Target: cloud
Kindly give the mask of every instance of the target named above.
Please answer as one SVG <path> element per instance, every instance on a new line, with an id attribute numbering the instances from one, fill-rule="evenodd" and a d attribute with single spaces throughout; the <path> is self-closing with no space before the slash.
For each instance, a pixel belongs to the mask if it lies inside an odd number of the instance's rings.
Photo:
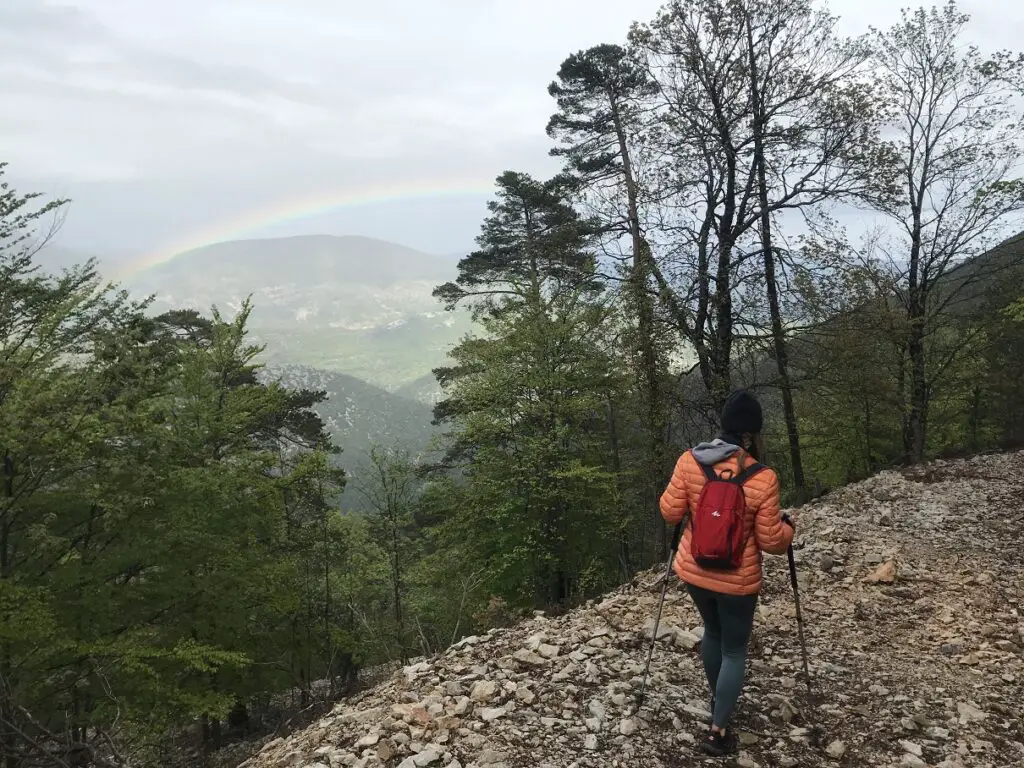
<path id="1" fill-rule="evenodd" d="M 472 178 L 486 184 L 507 167 L 542 173 L 553 169 L 543 128 L 553 107 L 545 89 L 566 54 L 600 42 L 622 41 L 632 20 L 652 18 L 660 0 L 441 0 L 351 0 L 178 0 L 172 4 L 135 0 L 0 0 L 0 140 L 12 174 L 38 182 L 43 190 L 73 196 L 80 209 L 69 221 L 87 221 L 90 237 L 106 236 L 113 244 L 159 243 L 175 230 L 273 201 L 361 187 L 433 179 L 440 184 Z M 967 8 L 978 15 L 977 33 L 984 44 L 1012 46 L 1024 12 L 975 0 Z M 837 0 L 832 4 L 851 32 L 892 22 L 899 11 L 886 0 Z M 457 222 L 449 228 L 460 233 L 475 228 L 476 222 Z M 122 221 L 128 210 L 137 224 Z"/>

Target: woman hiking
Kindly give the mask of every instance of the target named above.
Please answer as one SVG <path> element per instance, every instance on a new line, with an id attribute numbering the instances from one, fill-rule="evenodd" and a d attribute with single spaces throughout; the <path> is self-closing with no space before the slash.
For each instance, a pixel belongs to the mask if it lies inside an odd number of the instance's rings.
<path id="1" fill-rule="evenodd" d="M 743 684 L 747 652 L 758 596 L 762 586 L 762 553 L 783 555 L 793 540 L 794 527 L 788 516 L 780 515 L 779 481 L 775 472 L 757 463 L 764 454 L 762 408 L 756 397 L 744 390 L 736 390 L 727 399 L 720 417 L 722 433 L 715 439 L 698 445 L 680 457 L 660 502 L 661 514 L 669 524 L 676 525 L 689 515 L 688 523 L 674 559 L 674 569 L 697 607 L 705 627 L 701 645 L 704 668 L 711 690 L 712 723 L 703 750 L 718 757 L 734 751 L 737 743 L 729 723 Z M 694 517 L 704 485 L 710 481 L 711 473 L 719 478 L 743 480 L 741 497 L 735 495 L 736 524 L 733 532 L 739 545 L 730 562 L 697 561 L 693 553 Z M 708 511 L 702 510 L 696 522 L 703 526 L 698 536 L 698 556 L 706 535 L 716 535 L 722 516 L 717 508 Z M 713 515 L 717 521 L 701 523 L 705 515 Z"/>

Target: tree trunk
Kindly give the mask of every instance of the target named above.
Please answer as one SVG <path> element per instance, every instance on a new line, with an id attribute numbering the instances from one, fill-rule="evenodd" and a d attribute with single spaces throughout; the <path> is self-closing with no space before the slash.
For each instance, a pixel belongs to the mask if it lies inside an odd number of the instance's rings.
<path id="1" fill-rule="evenodd" d="M 15 688 L 12 678 L 13 664 L 10 645 L 5 641 L 0 646 L 0 762 L 3 768 L 18 768 L 20 761 L 16 755 L 17 737 L 14 731 L 5 724 L 16 722 L 17 716 L 10 698 L 14 696 Z M 3 462 L 3 474 L 4 504 L 3 511 L 0 515 L 0 583 L 11 577 L 10 533 L 11 527 L 10 517 L 12 510 L 14 491 L 14 462 L 10 454 L 5 452 Z M 8 618 L 0 613 L 0 623 L 7 623 Z"/>
<path id="2" fill-rule="evenodd" d="M 864 401 L 865 415 L 864 426 L 866 471 L 869 476 L 874 472 L 874 461 L 872 449 L 872 407 L 871 399 L 866 397 Z"/>
<path id="3" fill-rule="evenodd" d="M 972 453 L 976 452 L 979 447 L 979 436 L 978 436 L 981 420 L 981 414 L 982 392 L 980 385 L 975 385 L 972 392 L 971 407 L 969 421 L 969 446 Z"/>
<path id="4" fill-rule="evenodd" d="M 398 522 L 396 513 L 392 513 L 391 517 L 392 529 L 392 575 L 394 608 L 399 648 L 399 656 L 403 664 L 407 663 L 403 610 L 402 601 L 400 551 L 398 535 Z"/>
<path id="5" fill-rule="evenodd" d="M 622 504 L 620 495 L 619 506 L 620 510 L 619 553 L 620 576 L 622 583 L 628 581 L 633 573 L 631 560 L 629 515 L 628 508 Z M 616 487 L 619 484 L 622 470 L 621 456 L 618 433 L 617 416 L 613 397 L 608 397 L 608 415 L 609 427 L 608 431 L 611 451 L 612 469 L 615 476 Z"/>
<path id="6" fill-rule="evenodd" d="M 754 147 L 760 214 L 760 233 L 775 358 L 782 392 L 783 406 L 797 504 L 802 504 L 806 499 L 806 486 L 799 437 L 799 429 L 794 405 L 788 359 L 788 352 L 781 312 L 775 269 L 775 261 L 771 233 L 771 221 L 766 174 L 766 162 L 764 142 L 764 113 L 758 81 L 758 71 L 749 12 L 746 19 L 750 80 L 750 92 L 754 115 L 753 125 Z"/>
<path id="7" fill-rule="evenodd" d="M 909 457 L 912 463 L 921 463 L 925 457 L 927 421 L 929 398 L 926 374 L 925 345 L 922 330 L 919 323 L 915 322 L 912 329 L 910 342 L 908 346 L 911 366 L 911 380 L 909 426 Z"/>
<path id="8" fill-rule="evenodd" d="M 325 591 L 323 611 L 323 623 L 325 650 L 325 656 L 328 666 L 327 672 L 331 694 L 333 695 L 335 688 L 335 682 L 331 667 L 331 662 L 334 653 L 330 622 L 332 607 L 332 600 L 330 580 L 330 552 L 327 519 L 327 511 L 323 510 L 323 535 L 324 549 L 323 553 L 324 563 L 324 587 Z M 319 502 L 323 504 L 323 492 L 321 487 Z"/>
<path id="9" fill-rule="evenodd" d="M 645 500 L 653 512 L 656 535 L 655 546 L 658 553 L 664 551 L 667 543 L 667 530 L 661 517 L 658 502 L 663 489 L 665 466 L 665 446 L 662 437 L 663 410 L 655 335 L 654 301 L 649 291 L 649 284 L 653 271 L 651 267 L 652 254 L 643 236 L 639 217 L 638 188 L 633 171 L 626 134 L 614 97 L 609 97 L 622 166 L 627 198 L 627 216 L 633 254 L 630 286 L 638 317 L 637 328 L 645 417 L 647 480 L 646 486 L 649 497 Z"/>

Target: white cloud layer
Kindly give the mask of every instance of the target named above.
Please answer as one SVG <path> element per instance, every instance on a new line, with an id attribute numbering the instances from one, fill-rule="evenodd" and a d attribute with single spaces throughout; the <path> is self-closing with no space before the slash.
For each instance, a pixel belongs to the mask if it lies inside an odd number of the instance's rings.
<path id="1" fill-rule="evenodd" d="M 414 183 L 481 190 L 506 167 L 545 173 L 552 168 L 544 126 L 553 106 L 545 88 L 568 53 L 601 42 L 622 41 L 632 20 L 652 18 L 658 0 L 365 0 L 176 0 L 1 0 L 0 13 L 0 157 L 23 186 L 75 198 L 63 239 L 66 244 L 109 249 L 156 249 L 250 212 L 304 198 L 344 196 L 367 186 L 402 188 Z M 390 203 L 371 210 L 340 210 L 291 225 L 291 231 L 346 231 L 387 237 L 436 251 L 468 246 L 484 210 L 479 192 L 461 201 Z M 1024 23 L 1024 5 L 977 0 L 961 5 L 975 16 L 973 35 L 983 48 L 1017 46 Z M 837 0 L 831 4 L 852 34 L 894 22 L 899 10 L 887 0 Z"/>

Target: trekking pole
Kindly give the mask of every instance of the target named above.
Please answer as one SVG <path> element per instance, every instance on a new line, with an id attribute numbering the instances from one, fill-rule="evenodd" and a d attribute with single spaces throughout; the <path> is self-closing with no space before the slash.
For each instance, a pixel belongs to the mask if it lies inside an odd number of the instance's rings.
<path id="1" fill-rule="evenodd" d="M 791 583 L 794 594 L 797 624 L 799 640 L 801 648 L 804 674 L 809 695 L 811 692 L 811 682 L 809 670 L 807 649 L 804 634 L 804 628 L 799 597 L 798 585 L 795 560 L 793 546 L 790 544 L 787 551 Z"/>
<path id="2" fill-rule="evenodd" d="M 658 608 L 657 615 L 652 634 L 651 643 L 645 667 L 641 688 L 637 698 L 634 715 L 639 712 L 644 702 L 647 679 L 651 663 L 661 617 L 672 565 L 685 521 L 685 519 L 677 524 L 674 530 L 672 544 L 666 567 Z"/>

